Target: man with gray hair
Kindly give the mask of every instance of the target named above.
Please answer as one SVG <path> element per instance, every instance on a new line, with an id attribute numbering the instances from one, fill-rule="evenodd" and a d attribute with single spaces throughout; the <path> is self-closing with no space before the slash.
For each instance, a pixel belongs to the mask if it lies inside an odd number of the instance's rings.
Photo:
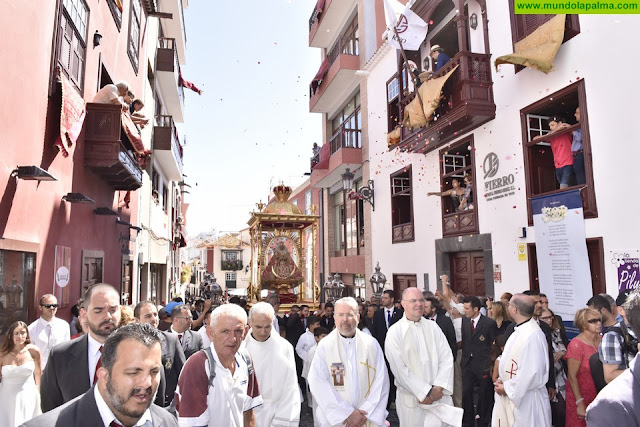
<path id="1" fill-rule="evenodd" d="M 256 421 L 253 409 L 262 404 L 262 400 L 251 358 L 245 350 L 240 348 L 245 335 L 247 324 L 247 314 L 243 308 L 235 304 L 226 304 L 220 306 L 213 311 L 206 329 L 212 344 L 208 348 L 198 352 L 188 359 L 181 373 L 175 395 L 175 405 L 177 412 L 179 425 L 184 427 L 195 426 L 256 427 Z"/>
<path id="2" fill-rule="evenodd" d="M 515 425 L 543 427 L 551 427 L 551 408 L 546 385 L 549 374 L 549 364 L 547 340 L 544 333 L 533 317 L 536 303 L 533 297 L 525 294 L 516 294 L 511 299 L 508 305 L 508 312 L 516 324 L 515 329 L 507 341 L 499 365 L 499 379 L 494 383 L 495 397 L 495 403 L 492 416 L 492 426 L 510 426 Z"/>
<path id="3" fill-rule="evenodd" d="M 119 328 L 105 340 L 102 356 L 102 365 L 97 370 L 97 383 L 81 396 L 45 414 L 26 422 L 22 427 L 77 426 L 116 426 L 177 427 L 177 422 L 167 411 L 153 404 L 153 398 L 158 388 L 162 366 L 160 338 L 156 329 L 146 324 L 133 323 Z"/>
<path id="4" fill-rule="evenodd" d="M 123 81 L 121 81 L 116 84 L 108 84 L 103 87 L 97 92 L 92 101 L 94 103 L 111 104 L 120 105 L 123 110 L 128 110 L 129 106 L 124 100 L 129 91 L 129 84 Z"/>
<path id="5" fill-rule="evenodd" d="M 629 367 L 600 391 L 596 398 L 587 409 L 586 419 L 587 425 L 596 427 L 613 425 L 626 426 L 640 425 L 640 381 L 640 360 L 637 354 L 630 363 Z M 622 307 L 624 309 L 626 318 L 636 336 L 640 336 L 640 294 L 637 290 L 628 296 Z"/>
<path id="6" fill-rule="evenodd" d="M 269 303 L 259 302 L 250 309 L 248 320 L 250 329 L 244 341 L 253 361 L 263 401 L 262 405 L 254 409 L 257 426 L 285 426 L 298 427 L 300 414 L 300 397 L 293 348 L 289 342 L 278 334 L 273 327 L 274 309 Z"/>
<path id="7" fill-rule="evenodd" d="M 309 386 L 314 400 L 317 404 L 317 425 L 324 427 L 343 425 L 347 427 L 374 426 L 383 426 L 388 413 L 386 408 L 389 391 L 389 380 L 382 350 L 377 341 L 372 337 L 360 331 L 357 327 L 359 320 L 357 300 L 346 296 L 335 303 L 335 317 L 336 328 L 324 339 L 319 342 L 308 375 Z"/>

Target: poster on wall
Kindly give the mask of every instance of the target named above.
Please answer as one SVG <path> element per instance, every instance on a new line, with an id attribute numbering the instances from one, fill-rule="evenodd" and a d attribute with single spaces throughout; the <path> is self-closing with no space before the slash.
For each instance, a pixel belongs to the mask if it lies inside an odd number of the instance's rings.
<path id="1" fill-rule="evenodd" d="M 555 313 L 566 319 L 573 319 L 577 309 L 582 308 L 592 295 L 592 282 L 586 242 L 582 200 L 578 189 L 557 194 L 537 197 L 531 199 L 534 225 L 536 236 L 536 249 L 540 292 L 546 294 L 549 300 L 549 306 L 553 308 Z"/>
<path id="2" fill-rule="evenodd" d="M 636 250 L 619 250 L 611 252 L 610 260 L 616 270 L 616 275 L 618 288 L 618 292 L 629 290 L 634 290 L 640 288 L 640 251 Z"/>
<path id="3" fill-rule="evenodd" d="M 55 246 L 55 253 L 54 276 L 53 293 L 56 297 L 61 308 L 62 307 L 66 307 L 69 303 L 69 288 L 71 264 L 71 248 L 62 246 Z"/>

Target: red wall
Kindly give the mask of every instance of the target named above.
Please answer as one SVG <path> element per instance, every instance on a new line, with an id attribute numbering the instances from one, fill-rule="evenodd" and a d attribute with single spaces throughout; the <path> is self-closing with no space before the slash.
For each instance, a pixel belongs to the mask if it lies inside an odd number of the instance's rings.
<path id="1" fill-rule="evenodd" d="M 128 230 L 125 226 L 116 225 L 114 216 L 96 216 L 92 210 L 97 207 L 108 207 L 116 211 L 118 195 L 113 188 L 83 165 L 83 134 L 69 157 L 63 157 L 53 145 L 55 131 L 45 136 L 47 122 L 55 124 L 59 117 L 59 109 L 53 107 L 47 98 L 57 1 L 5 0 L 0 25 L 3 47 L 0 51 L 0 79 L 3 83 L 5 102 L 0 105 L 0 238 L 13 241 L 37 244 L 36 282 L 29 308 L 29 321 L 37 317 L 36 302 L 40 296 L 53 290 L 55 245 L 71 247 L 71 267 L 70 300 L 72 305 L 81 294 L 82 249 L 104 251 L 104 281 L 119 288 L 121 280 L 121 258 L 119 234 Z M 125 2 L 121 31 L 118 31 L 106 1 L 87 0 L 89 11 L 83 98 L 90 102 L 98 87 L 99 64 L 101 58 L 113 80 L 126 80 L 135 93 L 141 93 L 146 73 L 145 40 L 141 37 L 140 46 L 139 71 L 137 76 L 127 54 L 130 2 Z M 59 181 L 42 182 L 18 180 L 9 176 L 15 165 L 35 165 L 47 170 Z M 63 195 L 69 192 L 80 192 L 96 201 L 95 205 L 70 204 L 61 200 Z M 119 214 L 122 219 L 134 223 L 137 219 L 137 193 L 131 195 L 131 209 L 125 209 Z M 92 41 L 96 29 L 103 35 L 102 44 L 94 49 Z M 70 315 L 68 307 L 59 309 L 59 316 L 68 319 Z M 147 17 L 143 14 L 141 26 L 143 35 Z"/>

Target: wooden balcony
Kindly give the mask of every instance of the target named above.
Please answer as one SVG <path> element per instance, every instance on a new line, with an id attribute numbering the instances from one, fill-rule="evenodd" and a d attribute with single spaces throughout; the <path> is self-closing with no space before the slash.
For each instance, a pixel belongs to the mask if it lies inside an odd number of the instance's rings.
<path id="1" fill-rule="evenodd" d="M 89 103 L 86 105 L 87 111 L 85 125 L 84 158 L 84 165 L 101 177 L 117 190 L 136 190 L 142 186 L 142 171 L 134 157 L 133 152 L 125 147 L 121 140 L 122 130 L 120 105 Z"/>
<path id="2" fill-rule="evenodd" d="M 467 52 L 459 52 L 440 70 L 435 74 L 434 78 L 445 74 L 458 64 L 458 68 L 453 74 L 443 88 L 444 99 L 436 111 L 437 120 L 433 120 L 428 127 L 422 127 L 410 130 L 406 128 L 402 128 L 402 138 L 399 144 L 393 147 L 403 151 L 425 153 L 431 151 L 495 118 L 495 107 L 492 88 L 490 55 Z M 416 97 L 414 92 L 403 97 L 400 102 L 400 117 L 404 117 L 404 108 Z"/>
<path id="3" fill-rule="evenodd" d="M 414 226 L 413 222 L 402 224 L 394 225 L 392 229 L 392 243 L 410 242 L 415 240 L 414 235 Z"/>
<path id="4" fill-rule="evenodd" d="M 160 88 L 164 96 L 164 101 L 167 111 L 174 119 L 177 123 L 182 123 L 184 114 L 184 90 L 180 83 L 180 68 L 176 44 L 176 40 L 172 38 L 159 38 L 158 41 L 156 59 L 156 73 Z"/>
<path id="5" fill-rule="evenodd" d="M 155 119 L 153 137 L 153 152 L 165 173 L 167 178 L 172 181 L 181 181 L 182 177 L 183 153 L 172 117 L 167 115 L 156 115 Z"/>
<path id="6" fill-rule="evenodd" d="M 443 237 L 448 237 L 466 234 L 475 234 L 479 232 L 476 211 L 474 208 L 466 211 L 445 214 L 442 219 L 443 227 Z"/>

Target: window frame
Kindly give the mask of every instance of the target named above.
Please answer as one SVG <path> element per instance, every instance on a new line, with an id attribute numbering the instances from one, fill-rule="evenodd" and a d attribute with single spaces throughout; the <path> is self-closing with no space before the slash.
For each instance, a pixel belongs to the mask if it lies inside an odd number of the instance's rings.
<path id="1" fill-rule="evenodd" d="M 408 165 L 391 174 L 390 179 L 391 216 L 391 236 L 392 244 L 398 243 L 411 242 L 415 241 L 415 227 L 413 207 L 413 196 L 412 165 Z M 397 202 L 394 203 L 394 199 L 408 195 L 409 197 L 409 212 L 410 220 L 409 222 L 394 224 L 394 212 Z M 394 179 L 397 179 L 401 175 L 407 174 L 408 184 L 407 188 L 402 187 L 400 191 L 394 193 Z M 401 232 L 399 238 L 394 239 L 395 234 L 394 230 L 400 228 Z M 405 236 L 405 230 L 407 233 Z"/>
<path id="2" fill-rule="evenodd" d="M 56 13 L 54 33 L 53 35 L 55 42 L 52 47 L 52 54 L 50 72 L 50 77 L 49 96 L 53 95 L 59 91 L 58 69 L 67 76 L 81 96 L 83 95 L 85 76 L 86 78 L 86 59 L 88 43 L 88 30 L 90 25 L 91 11 L 88 3 L 84 0 L 58 0 Z M 86 11 L 85 34 L 81 34 L 69 12 L 63 4 L 68 1 L 70 1 L 74 4 L 82 5 Z M 69 69 L 65 68 L 61 63 L 62 41 L 65 36 L 63 20 L 70 25 L 74 36 L 69 44 Z M 77 40 L 83 50 L 82 55 L 78 56 L 79 63 L 78 67 L 79 71 L 79 79 L 73 77 L 71 71 L 72 67 L 71 62 L 71 56 L 75 50 L 73 50 L 73 40 Z"/>
<path id="3" fill-rule="evenodd" d="M 121 31 L 123 14 L 124 10 L 120 11 L 115 2 L 115 0 L 106 0 L 107 5 L 110 11 L 115 23 L 116 27 L 119 33 Z"/>
<path id="4" fill-rule="evenodd" d="M 141 0 L 131 0 L 130 4 L 129 25 L 127 40 L 127 54 L 130 60 L 135 73 L 137 76 L 139 69 L 140 47 L 141 47 L 140 40 L 141 36 L 142 24 L 143 8 Z M 137 23 L 137 37 L 135 41 L 132 38 L 132 31 Z M 138 5 L 138 11 L 137 22 L 133 22 L 136 17 L 135 8 L 134 3 Z M 134 43 L 135 45 L 135 51 L 134 48 Z"/>
<path id="5" fill-rule="evenodd" d="M 478 197 L 474 139 L 473 134 L 439 150 L 440 176 L 440 192 L 444 191 L 444 186 L 445 182 L 454 178 L 462 181 L 461 185 L 464 185 L 464 175 L 469 172 L 472 177 L 472 186 L 473 204 L 474 208 L 464 211 L 457 211 L 445 212 L 445 207 L 449 205 L 443 201 L 441 196 L 441 207 L 442 229 L 443 237 L 450 237 L 462 235 L 479 234 L 478 213 Z M 456 169 L 447 172 L 444 157 L 463 147 L 468 147 L 470 162 L 461 168 Z M 447 231 L 447 223 L 451 221 L 455 221 L 455 227 L 454 231 Z M 465 222 L 470 225 L 465 226 Z M 462 177 L 459 175 L 462 171 Z M 456 154 L 452 156 L 460 156 Z"/>
<path id="6" fill-rule="evenodd" d="M 588 111 L 586 97 L 586 87 L 584 79 L 579 80 L 521 109 L 520 113 L 525 181 L 527 204 L 528 225 L 533 226 L 531 198 L 544 195 L 554 194 L 570 190 L 580 189 L 583 205 L 584 219 L 598 218 L 597 200 L 595 192 L 591 148 Z M 582 131 L 582 137 L 586 183 L 546 192 L 532 194 L 535 175 L 531 170 L 537 164 L 531 158 L 531 148 L 536 145 L 529 142 L 527 117 L 529 113 L 541 110 L 544 106 L 555 104 L 557 100 L 568 95 L 576 91 L 581 116 L 580 127 Z"/>

